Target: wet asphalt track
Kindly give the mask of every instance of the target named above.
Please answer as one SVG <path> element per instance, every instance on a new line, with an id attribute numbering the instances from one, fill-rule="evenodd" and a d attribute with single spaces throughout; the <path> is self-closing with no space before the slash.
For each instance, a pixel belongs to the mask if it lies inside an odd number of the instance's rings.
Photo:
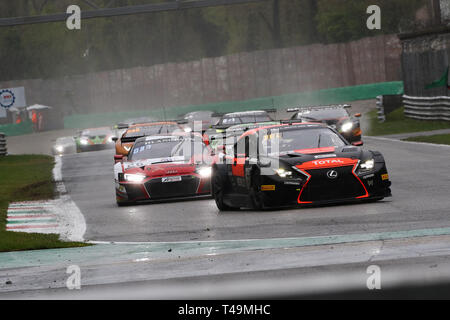
<path id="1" fill-rule="evenodd" d="M 69 194 L 83 213 L 87 224 L 85 239 L 99 241 L 142 242 L 152 241 L 227 240 L 322 236 L 410 230 L 417 229 L 450 227 L 450 147 L 410 143 L 388 140 L 366 138 L 366 148 L 380 151 L 384 154 L 392 183 L 393 197 L 380 202 L 263 212 L 241 211 L 219 213 L 212 199 L 148 204 L 118 208 L 115 203 L 113 175 L 113 150 L 64 156 L 63 160 L 62 175 Z"/>

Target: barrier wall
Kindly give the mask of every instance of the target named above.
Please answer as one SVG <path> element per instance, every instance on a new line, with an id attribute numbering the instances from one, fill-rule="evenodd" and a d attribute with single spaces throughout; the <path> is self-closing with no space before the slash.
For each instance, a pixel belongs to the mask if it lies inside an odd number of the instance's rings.
<path id="1" fill-rule="evenodd" d="M 324 45 L 320 44 L 242 53 L 193 61 L 107 71 L 82 75 L 70 76 L 58 79 L 38 79 L 2 82 L 0 88 L 25 86 L 27 102 L 48 105 L 60 110 L 64 115 L 93 113 L 138 111 L 185 106 L 200 105 L 230 101 L 244 101 L 262 97 L 277 97 L 282 96 L 290 102 L 295 101 L 297 93 L 367 84 L 401 80 L 401 43 L 395 35 L 382 35 L 345 43 Z"/>

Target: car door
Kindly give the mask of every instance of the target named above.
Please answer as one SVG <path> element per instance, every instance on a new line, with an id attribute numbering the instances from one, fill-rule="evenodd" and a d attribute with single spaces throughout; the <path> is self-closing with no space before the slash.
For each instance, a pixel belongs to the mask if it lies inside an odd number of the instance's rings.
<path id="1" fill-rule="evenodd" d="M 234 150 L 231 164 L 229 165 L 231 169 L 231 176 L 230 176 L 234 191 L 238 193 L 246 192 L 246 182 L 245 171 L 246 163 L 248 163 L 248 157 L 246 153 L 248 146 L 248 137 L 244 137 L 243 139 L 239 139 L 234 145 Z"/>

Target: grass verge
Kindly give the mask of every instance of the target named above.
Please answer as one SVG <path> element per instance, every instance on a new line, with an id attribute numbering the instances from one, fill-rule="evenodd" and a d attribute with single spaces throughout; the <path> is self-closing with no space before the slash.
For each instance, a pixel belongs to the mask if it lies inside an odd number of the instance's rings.
<path id="1" fill-rule="evenodd" d="M 50 235 L 31 233 L 12 232 L 6 231 L 6 218 L 8 205 L 10 202 L 21 201 L 44 200 L 54 198 L 54 184 L 52 175 L 52 171 L 54 164 L 54 160 L 51 156 L 37 155 L 11 155 L 4 157 L 0 157 L 0 252 L 26 250 L 75 247 L 86 246 L 89 244 L 74 242 L 66 242 L 59 240 L 59 235 L 54 234 Z"/>
<path id="2" fill-rule="evenodd" d="M 450 122 L 442 121 L 437 121 L 417 120 L 405 117 L 403 107 L 388 114 L 384 123 L 379 123 L 377 117 L 377 111 L 373 110 L 367 114 L 370 122 L 370 127 L 365 134 L 368 135 L 375 136 L 395 134 L 436 130 L 443 129 L 450 129 Z"/>
<path id="3" fill-rule="evenodd" d="M 439 134 L 441 135 L 423 136 L 413 137 L 405 139 L 407 141 L 423 142 L 430 143 L 441 144 L 450 145 L 450 134 Z"/>

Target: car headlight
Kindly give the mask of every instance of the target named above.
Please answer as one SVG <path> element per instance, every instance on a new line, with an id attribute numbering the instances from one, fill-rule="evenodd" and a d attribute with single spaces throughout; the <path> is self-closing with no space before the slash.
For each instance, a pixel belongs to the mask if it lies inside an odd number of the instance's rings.
<path id="1" fill-rule="evenodd" d="M 55 147 L 56 151 L 61 153 L 62 152 L 64 151 L 64 147 L 59 145 Z"/>
<path id="2" fill-rule="evenodd" d="M 125 180 L 129 182 L 138 183 L 142 182 L 145 178 L 145 176 L 140 174 L 125 174 L 124 177 Z"/>
<path id="3" fill-rule="evenodd" d="M 81 138 L 80 140 L 80 144 L 85 145 L 87 145 L 89 143 L 88 139 L 84 138 Z"/>
<path id="4" fill-rule="evenodd" d="M 292 171 L 289 171 L 282 168 L 280 168 L 276 170 L 274 168 L 274 170 L 279 177 L 284 178 L 288 178 L 292 176 Z"/>
<path id="5" fill-rule="evenodd" d="M 197 171 L 202 177 L 207 178 L 205 177 L 210 177 L 212 172 L 212 168 L 210 167 L 201 167 L 203 168 L 199 168 Z"/>
<path id="6" fill-rule="evenodd" d="M 370 159 L 360 164 L 360 169 L 367 170 L 371 170 L 373 169 L 375 164 L 374 159 Z"/>
<path id="7" fill-rule="evenodd" d="M 351 122 L 348 122 L 344 123 L 341 127 L 341 131 L 344 132 L 349 132 L 353 127 L 353 123 Z"/>

